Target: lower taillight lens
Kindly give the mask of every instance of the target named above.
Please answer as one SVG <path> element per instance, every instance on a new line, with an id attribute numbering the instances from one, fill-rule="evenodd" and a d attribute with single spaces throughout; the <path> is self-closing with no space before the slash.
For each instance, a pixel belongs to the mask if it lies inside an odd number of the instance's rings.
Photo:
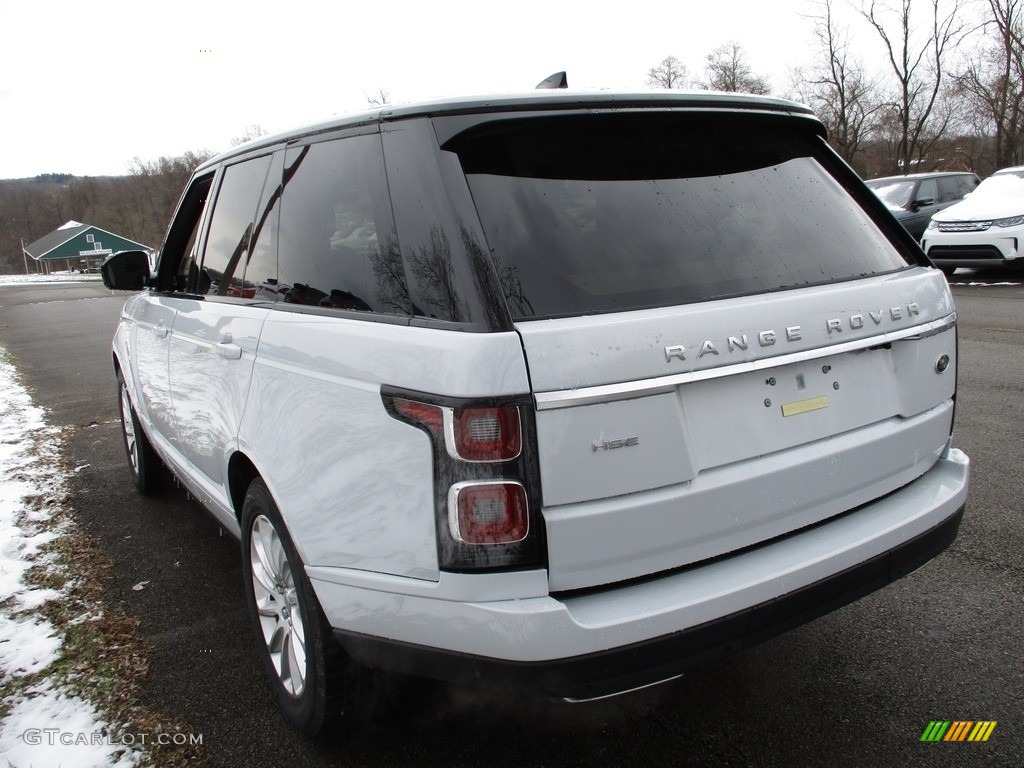
<path id="1" fill-rule="evenodd" d="M 464 543 L 476 545 L 491 544 L 510 544 L 524 540 L 529 532 L 529 512 L 525 488 L 517 482 L 488 482 L 480 483 L 466 482 L 453 485 L 449 491 L 449 527 L 453 538 Z"/>

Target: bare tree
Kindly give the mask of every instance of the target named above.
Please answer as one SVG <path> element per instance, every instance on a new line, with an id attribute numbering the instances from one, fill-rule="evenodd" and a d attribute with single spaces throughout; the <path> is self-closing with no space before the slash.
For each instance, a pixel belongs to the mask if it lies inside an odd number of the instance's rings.
<path id="1" fill-rule="evenodd" d="M 366 94 L 367 105 L 369 108 L 380 107 L 390 104 L 390 92 L 383 88 L 378 88 L 376 92 L 370 94 Z"/>
<path id="2" fill-rule="evenodd" d="M 741 45 L 733 40 L 713 50 L 706 57 L 706 79 L 698 85 L 703 89 L 732 92 L 741 92 L 764 95 L 769 94 L 771 89 L 766 79 L 754 74 Z"/>
<path id="3" fill-rule="evenodd" d="M 241 135 L 232 138 L 230 141 L 232 147 L 238 146 L 248 141 L 267 135 L 268 131 L 258 124 L 252 124 L 245 127 Z"/>
<path id="4" fill-rule="evenodd" d="M 666 57 L 657 65 L 648 70 L 647 85 L 653 88 L 675 89 L 687 87 L 688 82 L 688 72 L 686 66 L 675 57 L 670 55 Z"/>
<path id="5" fill-rule="evenodd" d="M 878 113 L 882 106 L 878 99 L 878 86 L 866 73 L 862 62 L 850 56 L 848 30 L 837 26 L 833 13 L 833 0 L 822 0 L 818 5 L 818 14 L 812 16 L 818 51 L 818 62 L 794 72 L 794 87 L 797 98 L 811 106 L 828 129 L 830 142 L 843 159 L 862 174 L 865 170 L 860 156 L 876 124 Z"/>
<path id="6" fill-rule="evenodd" d="M 962 11 L 967 0 L 952 0 L 943 6 L 942 0 L 928 0 L 927 21 L 923 23 L 911 12 L 911 0 L 900 0 L 898 7 L 874 0 L 859 11 L 876 32 L 884 47 L 888 63 L 896 82 L 890 105 L 894 145 L 892 172 L 908 173 L 918 165 L 945 133 L 949 118 L 948 110 L 936 109 L 943 91 L 943 75 L 948 51 L 959 43 L 969 31 Z M 916 0 L 915 8 L 922 8 L 921 0 Z"/>
<path id="7" fill-rule="evenodd" d="M 955 78 L 957 92 L 962 95 L 967 106 L 968 119 L 974 122 L 979 130 L 993 136 L 993 167 L 998 168 L 1021 164 L 1024 160 L 1024 0 L 986 0 L 986 18 L 984 27 L 989 45 L 968 61 L 965 70 Z"/>

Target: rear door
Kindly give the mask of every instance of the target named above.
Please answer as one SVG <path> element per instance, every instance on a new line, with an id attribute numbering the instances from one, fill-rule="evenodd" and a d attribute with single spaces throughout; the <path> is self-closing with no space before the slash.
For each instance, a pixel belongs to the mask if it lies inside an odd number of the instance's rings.
<path id="1" fill-rule="evenodd" d="M 526 355 L 535 399 L 551 589 L 571 590 L 624 580 L 707 560 L 814 524 L 896 489 L 926 471 L 945 446 L 951 427 L 954 378 L 936 373 L 935 360 L 955 355 L 953 307 L 941 272 L 917 266 L 860 206 L 855 196 L 871 194 L 838 171 L 816 138 L 784 124 L 738 118 L 656 115 L 505 123 L 455 141 Z"/>

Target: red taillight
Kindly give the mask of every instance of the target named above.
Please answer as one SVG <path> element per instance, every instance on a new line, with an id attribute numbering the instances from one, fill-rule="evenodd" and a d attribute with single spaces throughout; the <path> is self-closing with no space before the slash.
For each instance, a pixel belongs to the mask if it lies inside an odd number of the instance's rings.
<path id="1" fill-rule="evenodd" d="M 521 451 L 522 439 L 518 407 L 490 407 L 488 408 L 468 408 L 454 410 L 453 423 L 454 449 L 457 457 L 469 461 L 503 461 L 516 458 Z"/>
<path id="2" fill-rule="evenodd" d="M 432 463 L 434 512 L 438 549 L 438 564 L 442 570 L 456 572 L 479 572 L 544 566 L 544 526 L 540 511 L 539 470 L 537 466 L 536 429 L 528 394 L 491 400 L 442 397 L 382 388 L 383 405 L 390 415 L 425 432 L 430 438 Z M 417 464 L 421 474 L 425 465 Z"/>
<path id="3" fill-rule="evenodd" d="M 454 409 L 395 397 L 393 406 L 402 417 L 425 427 L 435 436 L 443 438 L 447 452 L 455 459 L 472 462 L 508 461 L 518 457 L 522 449 L 522 433 L 518 407 L 475 407 Z"/>
<path id="4" fill-rule="evenodd" d="M 426 426 L 435 436 L 441 436 L 443 432 L 444 414 L 442 408 L 437 406 L 404 399 L 395 398 L 393 401 L 395 409 L 404 417 L 414 422 Z"/>
<path id="5" fill-rule="evenodd" d="M 468 544 L 510 544 L 524 540 L 529 532 L 528 504 L 525 489 L 521 484 L 514 482 L 488 482 L 480 483 L 467 482 L 454 484 L 449 490 L 449 525 L 453 538 Z"/>

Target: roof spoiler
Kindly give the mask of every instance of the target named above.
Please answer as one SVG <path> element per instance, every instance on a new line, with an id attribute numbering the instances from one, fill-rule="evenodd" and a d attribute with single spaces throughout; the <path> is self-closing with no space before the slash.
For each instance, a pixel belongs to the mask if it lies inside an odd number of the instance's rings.
<path id="1" fill-rule="evenodd" d="M 565 89 L 568 87 L 567 82 L 567 75 L 565 71 L 561 71 L 553 74 L 540 82 L 536 87 L 536 89 Z"/>

